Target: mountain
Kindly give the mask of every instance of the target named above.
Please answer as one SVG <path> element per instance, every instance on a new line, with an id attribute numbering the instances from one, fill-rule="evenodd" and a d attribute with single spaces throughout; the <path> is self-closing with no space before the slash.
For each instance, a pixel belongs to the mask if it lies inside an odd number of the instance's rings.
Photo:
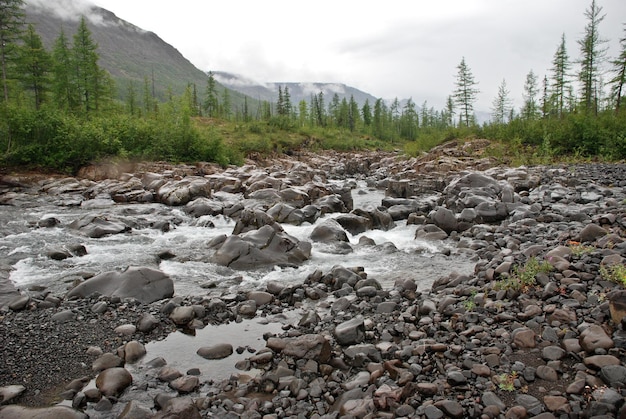
<path id="1" fill-rule="evenodd" d="M 175 48 L 161 39 L 157 34 L 142 29 L 118 17 L 110 11 L 93 5 L 84 0 L 25 0 L 26 22 L 33 24 L 47 49 L 51 50 L 62 29 L 70 43 L 79 24 L 80 18 L 84 16 L 93 39 L 98 45 L 99 65 L 109 71 L 116 83 L 120 96 L 124 97 L 132 81 L 136 92 L 142 92 L 146 77 L 151 85 L 154 79 L 155 96 L 163 100 L 169 96 L 169 91 L 176 95 L 182 94 L 189 83 L 195 84 L 198 96 L 201 99 L 207 83 L 208 75 L 196 67 Z M 231 90 L 230 95 L 234 108 L 244 101 L 244 94 Z M 252 108 L 256 108 L 254 100 L 247 104 Z"/>
<path id="2" fill-rule="evenodd" d="M 367 93 L 344 84 L 334 83 L 322 83 L 318 82 L 314 83 L 280 82 L 263 83 L 252 80 L 243 76 L 231 73 L 217 71 L 213 72 L 215 80 L 224 86 L 253 98 L 263 101 L 276 102 L 278 98 L 279 85 L 284 91 L 288 87 L 292 105 L 296 106 L 302 99 L 309 103 L 312 95 L 317 95 L 322 91 L 326 105 L 331 101 L 334 94 L 337 94 L 340 100 L 344 98 L 347 100 L 352 96 L 361 107 L 367 99 L 373 108 L 377 98 Z"/>

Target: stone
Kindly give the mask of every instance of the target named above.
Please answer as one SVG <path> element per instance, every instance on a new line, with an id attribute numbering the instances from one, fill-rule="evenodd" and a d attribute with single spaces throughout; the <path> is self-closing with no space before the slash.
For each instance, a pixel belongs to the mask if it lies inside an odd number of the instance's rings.
<path id="1" fill-rule="evenodd" d="M 201 419 L 201 416 L 197 406 L 190 397 L 175 397 L 167 400 L 162 407 L 161 411 L 156 413 L 152 418 L 157 419 L 186 418 L 184 419 Z"/>
<path id="2" fill-rule="evenodd" d="M 592 355 L 594 356 L 585 357 L 583 360 L 584 365 L 595 370 L 599 370 L 606 366 L 611 365 L 619 365 L 621 364 L 620 360 L 616 357 L 611 355 Z"/>
<path id="3" fill-rule="evenodd" d="M 500 411 L 504 411 L 506 409 L 506 405 L 502 401 L 495 393 L 490 391 L 487 391 L 483 393 L 481 401 L 484 406 L 496 406 L 498 407 Z"/>
<path id="4" fill-rule="evenodd" d="M 542 358 L 546 360 L 559 360 L 565 357 L 567 352 L 563 349 L 557 346 L 549 346 L 542 349 Z"/>
<path id="5" fill-rule="evenodd" d="M 620 289 L 621 290 L 610 291 L 607 295 L 609 302 L 609 307 L 611 318 L 614 324 L 620 324 L 626 316 L 626 290 Z"/>
<path id="6" fill-rule="evenodd" d="M 22 385 L 10 385 L 6 386 L 0 387 L 0 404 L 6 404 L 15 398 L 19 397 L 27 388 Z"/>
<path id="7" fill-rule="evenodd" d="M 16 405 L 9 405 L 7 406 L 0 407 L 0 419 L 86 419 L 89 417 L 84 413 L 66 406 L 57 406 L 38 408 L 32 408 Z"/>
<path id="8" fill-rule="evenodd" d="M 199 379 L 197 376 L 189 375 L 184 375 L 169 382 L 169 386 L 180 393 L 189 393 L 195 390 L 199 385 Z"/>
<path id="9" fill-rule="evenodd" d="M 31 297 L 27 294 L 23 294 L 17 297 L 16 297 L 10 301 L 8 305 L 9 309 L 13 310 L 14 311 L 20 311 L 26 309 L 31 300 Z"/>
<path id="10" fill-rule="evenodd" d="M 167 298 L 171 298 L 174 293 L 174 287 L 172 279 L 164 273 L 158 270 L 147 267 L 130 267 L 121 272 L 115 271 L 108 271 L 95 276 L 81 283 L 68 292 L 66 298 L 87 298 L 97 293 L 98 294 L 112 297 L 127 298 L 134 298 L 142 303 L 147 304 Z"/>
<path id="11" fill-rule="evenodd" d="M 96 377 L 96 386 L 105 397 L 117 397 L 128 387 L 133 383 L 132 375 L 126 369 L 119 367 L 104 370 Z"/>
<path id="12" fill-rule="evenodd" d="M 221 359 L 225 358 L 229 356 L 233 353 L 233 345 L 226 343 L 222 343 L 206 347 L 202 347 L 197 350 L 197 354 L 206 359 Z"/>
<path id="13" fill-rule="evenodd" d="M 112 353 L 105 353 L 94 361 L 92 365 L 92 371 L 97 372 L 111 368 L 120 367 L 123 365 L 124 361 L 118 356 Z"/>
<path id="14" fill-rule="evenodd" d="M 435 402 L 435 407 L 436 407 L 446 414 L 446 416 L 455 419 L 460 419 L 464 417 L 464 412 L 463 408 L 459 402 L 452 400 L 444 400 Z"/>
<path id="15" fill-rule="evenodd" d="M 593 353 L 597 349 L 609 349 L 614 347 L 614 342 L 600 325 L 592 324 L 581 333 L 579 339 L 580 345 L 582 349 L 589 353 Z"/>
<path id="16" fill-rule="evenodd" d="M 151 410 L 147 407 L 142 405 L 138 400 L 132 400 L 127 403 L 117 419 L 148 419 L 152 418 L 153 414 Z"/>
<path id="17" fill-rule="evenodd" d="M 136 331 L 137 329 L 135 325 L 129 324 L 125 324 L 119 326 L 114 329 L 114 332 L 121 336 L 129 336 L 133 335 Z"/>
<path id="18" fill-rule="evenodd" d="M 336 242 L 349 242 L 346 232 L 340 224 L 336 220 L 332 219 L 328 219 L 316 225 L 311 234 L 310 239 L 315 242 L 321 242 L 325 243 Z"/>
<path id="19" fill-rule="evenodd" d="M 357 317 L 342 323 L 341 323 L 335 327 L 333 334 L 335 338 L 340 345 L 348 345 L 357 344 L 363 342 L 365 338 L 365 332 L 364 321 L 362 317 Z"/>
<path id="20" fill-rule="evenodd" d="M 109 235 L 120 234 L 131 230 L 131 228 L 123 222 L 115 219 L 107 215 L 86 215 L 69 224 L 68 227 L 74 229 L 91 238 L 100 238 Z"/>
<path id="21" fill-rule="evenodd" d="M 195 318 L 195 312 L 192 306 L 179 306 L 174 308 L 169 317 L 177 325 L 182 326 L 186 325 L 190 322 Z"/>
<path id="22" fill-rule="evenodd" d="M 580 233 L 579 236 L 581 242 L 593 242 L 599 238 L 604 236 L 608 234 L 606 230 L 600 226 L 596 224 L 589 224 L 583 228 Z"/>
<path id="23" fill-rule="evenodd" d="M 145 346 L 141 343 L 135 340 L 134 340 L 127 343 L 124 347 L 125 361 L 132 364 L 136 362 L 143 357 L 146 353 Z"/>
<path id="24" fill-rule="evenodd" d="M 158 326 L 160 322 L 158 318 L 156 318 L 153 314 L 149 313 L 143 313 L 140 317 L 137 322 L 137 330 L 143 333 L 147 333 L 152 331 Z"/>
<path id="25" fill-rule="evenodd" d="M 183 374 L 178 370 L 172 367 L 168 366 L 164 366 L 159 372 L 158 377 L 159 380 L 165 382 L 169 382 L 173 380 L 182 376 Z"/>
<path id="26" fill-rule="evenodd" d="M 437 209 L 432 212 L 429 216 L 436 226 L 438 227 L 446 233 L 449 234 L 453 231 L 458 231 L 458 221 L 454 213 L 450 209 L 442 207 L 438 207 Z"/>
<path id="27" fill-rule="evenodd" d="M 600 368 L 599 376 L 607 385 L 619 387 L 624 387 L 626 384 L 626 367 L 622 365 L 607 365 Z"/>
<path id="28" fill-rule="evenodd" d="M 536 335 L 534 331 L 525 327 L 514 330 L 512 334 L 513 338 L 513 343 L 519 348 L 534 348 L 536 345 L 536 340 L 535 342 Z"/>
<path id="29" fill-rule="evenodd" d="M 561 410 L 563 410 L 568 403 L 568 398 L 561 396 L 554 396 L 548 395 L 543 397 L 543 401 L 548 411 L 555 412 Z"/>
<path id="30" fill-rule="evenodd" d="M 324 363 L 330 359 L 331 353 L 331 348 L 330 343 L 323 335 L 317 334 L 308 334 L 293 338 L 269 338 L 267 342 L 267 347 L 275 351 L 282 351 L 285 355 L 294 357 L 300 359 L 312 359 Z"/>
<path id="31" fill-rule="evenodd" d="M 541 365 L 536 368 L 536 375 L 541 379 L 552 382 L 556 382 L 558 379 L 558 375 L 555 369 L 549 366 L 545 365 Z"/>
<path id="32" fill-rule="evenodd" d="M 536 416 L 543 412 L 543 405 L 540 400 L 535 397 L 531 395 L 525 394 L 518 394 L 515 399 L 516 403 L 524 407 L 528 413 L 532 415 L 532 416 Z"/>

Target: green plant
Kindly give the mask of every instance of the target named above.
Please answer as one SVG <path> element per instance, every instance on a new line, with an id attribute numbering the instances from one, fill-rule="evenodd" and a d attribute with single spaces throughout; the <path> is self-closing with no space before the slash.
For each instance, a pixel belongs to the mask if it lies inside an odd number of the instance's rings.
<path id="1" fill-rule="evenodd" d="M 522 268 L 518 265 L 512 268 L 512 273 L 496 283 L 495 288 L 501 290 L 517 290 L 526 289 L 535 285 L 536 281 L 535 276 L 541 272 L 546 273 L 552 271 L 552 266 L 546 261 L 539 262 L 536 257 L 531 257 Z"/>
<path id="2" fill-rule="evenodd" d="M 570 241 L 568 245 L 574 256 L 578 257 L 591 253 L 596 249 L 594 246 L 584 245 L 578 242 L 576 242 Z"/>
<path id="3" fill-rule="evenodd" d="M 601 265 L 600 270 L 600 274 L 603 279 L 608 281 L 620 283 L 621 285 L 626 286 L 626 266 L 622 264 L 616 264 L 608 266 Z"/>
<path id="4" fill-rule="evenodd" d="M 517 379 L 518 375 L 516 371 L 509 373 L 503 373 L 495 376 L 495 380 L 497 385 L 501 390 L 511 392 L 515 390 L 515 380 Z"/>

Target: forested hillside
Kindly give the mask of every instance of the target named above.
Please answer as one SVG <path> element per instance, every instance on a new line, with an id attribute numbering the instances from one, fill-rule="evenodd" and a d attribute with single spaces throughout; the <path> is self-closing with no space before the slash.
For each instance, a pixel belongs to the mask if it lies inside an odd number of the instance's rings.
<path id="1" fill-rule="evenodd" d="M 474 105 L 480 84 L 475 80 L 469 63 L 461 56 L 453 91 L 442 95 L 447 97 L 445 109 L 437 109 L 413 99 L 388 101 L 380 98 L 359 102 L 354 95 L 340 97 L 327 91 L 311 92 L 308 97 L 292 96 L 293 84 L 277 85 L 275 100 L 256 100 L 222 87 L 213 73 L 203 74 L 155 34 L 144 32 L 101 8 L 77 17 L 75 25 L 60 24 L 55 35 L 52 16 L 40 16 L 24 8 L 23 0 L 0 1 L 0 52 L 2 76 L 2 96 L 0 106 L 0 149 L 4 166 L 34 167 L 73 172 L 86 163 L 101 159 L 155 159 L 190 162 L 204 160 L 236 165 L 252 153 L 290 153 L 300 148 L 349 150 L 366 148 L 403 149 L 411 156 L 451 138 L 483 137 L 494 140 L 491 152 L 510 158 L 548 162 L 565 157 L 619 159 L 626 157 L 626 112 L 623 105 L 626 64 L 626 34 L 621 40 L 606 40 L 601 36 L 602 8 L 593 0 L 585 13 L 587 24 L 578 40 L 579 52 L 570 52 L 565 49 L 565 35 L 555 42 L 556 49 L 551 67 L 544 76 L 530 68 L 524 84 L 524 104 L 519 110 L 512 107 L 506 80 L 502 80 L 493 104 L 491 122 L 477 124 Z M 606 42 L 619 42 L 619 56 L 607 57 Z M 479 82 L 498 84 L 493 79 Z"/>

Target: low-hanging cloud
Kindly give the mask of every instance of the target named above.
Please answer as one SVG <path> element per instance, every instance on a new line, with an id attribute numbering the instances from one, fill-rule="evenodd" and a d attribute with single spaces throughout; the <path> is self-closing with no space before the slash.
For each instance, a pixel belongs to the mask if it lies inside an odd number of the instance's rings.
<path id="1" fill-rule="evenodd" d="M 105 25 L 102 14 L 98 13 L 99 8 L 89 1 L 85 0 L 25 0 L 25 3 L 29 6 L 54 15 L 66 21 L 78 21 L 82 15 L 83 16 L 92 23 L 98 25 Z"/>

